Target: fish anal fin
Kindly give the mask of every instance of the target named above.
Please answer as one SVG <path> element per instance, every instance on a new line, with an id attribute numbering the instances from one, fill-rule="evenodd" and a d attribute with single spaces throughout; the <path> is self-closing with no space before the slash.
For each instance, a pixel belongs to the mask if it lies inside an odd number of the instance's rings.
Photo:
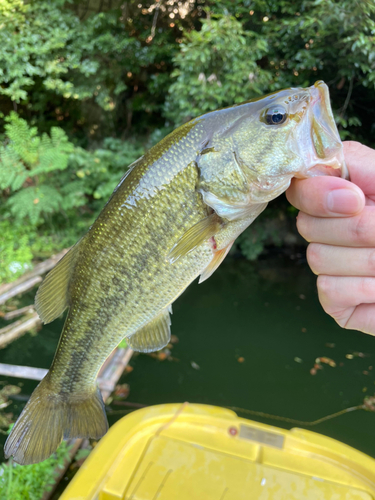
<path id="1" fill-rule="evenodd" d="M 187 231 L 183 235 L 172 248 L 167 257 L 170 262 L 173 263 L 182 257 L 186 255 L 202 244 L 217 233 L 222 227 L 223 223 L 216 213 L 212 213 L 212 214 L 198 222 Z"/>
<path id="2" fill-rule="evenodd" d="M 150 352 L 159 350 L 166 346 L 169 342 L 171 333 L 170 332 L 170 328 L 171 322 L 169 312 L 171 312 L 171 308 L 167 308 L 160 311 L 162 312 L 151 321 L 134 334 L 126 339 L 128 344 L 133 350 L 141 352 Z"/>
<path id="3" fill-rule="evenodd" d="M 224 248 L 220 250 L 215 251 L 215 252 L 211 261 L 209 264 L 200 275 L 199 284 L 206 280 L 207 279 L 213 274 L 223 261 L 231 248 L 234 242 L 234 240 L 233 240 Z"/>
<path id="4" fill-rule="evenodd" d="M 68 252 L 47 275 L 38 289 L 35 299 L 35 303 L 36 309 L 42 321 L 46 324 L 52 321 L 62 314 L 69 305 L 69 284 L 74 269 L 78 254 L 79 242 L 74 246 Z"/>

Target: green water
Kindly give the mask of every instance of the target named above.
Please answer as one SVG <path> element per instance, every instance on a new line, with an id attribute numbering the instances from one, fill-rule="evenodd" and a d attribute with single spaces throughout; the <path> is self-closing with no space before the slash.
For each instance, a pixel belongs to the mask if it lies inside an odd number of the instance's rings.
<path id="1" fill-rule="evenodd" d="M 375 339 L 359 332 L 342 330 L 324 313 L 319 304 L 315 287 L 315 279 L 305 263 L 281 256 L 261 260 L 255 264 L 241 260 L 227 259 L 213 276 L 201 285 L 194 283 L 173 305 L 172 332 L 179 340 L 171 352 L 176 361 L 160 361 L 147 355 L 135 355 L 130 363 L 134 370 L 121 378 L 121 382 L 130 384 L 129 402 L 147 405 L 185 401 L 237 407 L 304 421 L 312 421 L 345 408 L 361 404 L 365 396 L 375 394 Z M 375 457 L 375 414 L 361 410 L 346 414 L 312 427 L 307 428 L 340 440 Z M 28 334 L 0 352 L 0 362 L 42 367 L 48 367 L 52 359 L 63 321 L 58 320 L 42 329 L 35 338 Z M 331 358 L 338 364 L 333 368 L 327 365 L 314 376 L 310 374 L 316 358 L 324 356 Z M 294 426 L 285 422 L 240 414 L 246 417 L 287 428 Z M 110 424 L 125 414 L 121 407 L 111 404 Z M 23 380 L 22 395 L 27 396 L 37 383 Z M 19 413 L 25 402 L 18 399 L 8 410 Z M 360 352 L 366 356 L 347 359 L 345 355 Z M 31 302 L 30 296 L 22 299 L 22 304 Z M 7 379 L 12 383 L 17 383 L 17 379 Z M 237 359 L 241 357 L 245 359 L 241 364 Z"/>

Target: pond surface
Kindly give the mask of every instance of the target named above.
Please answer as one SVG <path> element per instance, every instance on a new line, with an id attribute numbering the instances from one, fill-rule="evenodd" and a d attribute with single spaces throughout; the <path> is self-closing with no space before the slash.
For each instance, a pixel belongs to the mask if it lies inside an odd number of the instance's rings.
<path id="1" fill-rule="evenodd" d="M 180 340 L 173 347 L 171 354 L 174 359 L 161 361 L 148 355 L 136 355 L 131 359 L 132 372 L 122 377 L 121 382 L 130 384 L 129 402 L 147 405 L 185 401 L 240 408 L 303 421 L 313 421 L 346 408 L 362 404 L 365 396 L 373 396 L 375 391 L 375 338 L 358 332 L 342 330 L 322 309 L 318 301 L 314 277 L 304 261 L 297 262 L 284 255 L 260 260 L 256 263 L 228 258 L 209 280 L 200 285 L 193 283 L 173 306 L 172 333 Z M 337 439 L 375 457 L 375 413 L 358 410 L 307 428 Z M 27 335 L 0 351 L 0 362 L 49 368 L 64 320 L 57 320 L 44 328 L 35 336 Z M 20 412 L 26 399 L 36 385 L 34 381 L 22 381 L 22 395 L 7 411 Z M 238 411 L 238 415 L 289 429 L 295 425 L 283 421 L 251 415 Z M 313 376 L 310 372 L 319 356 L 334 360 L 336 367 L 326 365 Z M 126 408 L 111 404 L 110 424 L 127 413 Z M 22 305 L 33 302 L 31 294 L 22 299 Z M 9 383 L 19 383 L 19 380 L 7 378 Z"/>

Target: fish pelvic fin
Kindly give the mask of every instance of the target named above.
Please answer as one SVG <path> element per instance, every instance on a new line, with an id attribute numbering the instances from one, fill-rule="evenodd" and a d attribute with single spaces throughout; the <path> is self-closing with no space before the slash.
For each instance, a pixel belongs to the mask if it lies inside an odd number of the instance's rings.
<path id="1" fill-rule="evenodd" d="M 74 438 L 90 438 L 98 439 L 104 435 L 108 429 L 107 419 L 104 410 L 104 404 L 99 389 L 94 387 L 92 393 L 84 394 L 61 394 L 52 392 L 49 387 L 48 373 L 31 395 L 30 399 L 16 422 L 5 444 L 4 451 L 6 459 L 13 455 L 14 461 L 22 465 L 41 462 L 54 453 L 63 439 Z"/>
<path id="2" fill-rule="evenodd" d="M 207 241 L 219 231 L 223 227 L 223 222 L 216 213 L 212 213 L 212 214 L 200 221 L 189 229 L 177 242 L 172 248 L 167 257 L 168 260 L 172 263 L 176 262 L 180 258 L 186 255 L 202 244 Z"/>
<path id="3" fill-rule="evenodd" d="M 62 314 L 69 305 L 69 285 L 78 256 L 79 244 L 81 242 L 77 242 L 46 276 L 38 290 L 35 299 L 35 307 L 42 321 L 46 324 L 52 321 Z"/>
<path id="4" fill-rule="evenodd" d="M 231 241 L 226 247 L 220 250 L 215 251 L 214 255 L 210 263 L 204 270 L 200 275 L 199 284 L 206 280 L 207 279 L 213 274 L 223 261 L 230 250 L 234 242 L 235 241 Z"/>
<path id="5" fill-rule="evenodd" d="M 169 342 L 171 334 L 170 329 L 171 322 L 169 313 L 172 312 L 171 305 L 160 312 L 154 319 L 143 327 L 138 331 L 126 339 L 127 343 L 133 350 L 141 352 L 150 352 L 159 350 L 166 346 Z"/>

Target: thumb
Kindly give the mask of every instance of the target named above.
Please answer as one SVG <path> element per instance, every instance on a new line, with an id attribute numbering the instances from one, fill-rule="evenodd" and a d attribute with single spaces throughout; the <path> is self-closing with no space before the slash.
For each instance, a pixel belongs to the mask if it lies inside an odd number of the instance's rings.
<path id="1" fill-rule="evenodd" d="M 360 188 L 353 183 L 337 177 L 325 176 L 318 176 L 301 180 L 293 179 L 290 187 L 286 192 L 287 199 L 290 203 L 303 212 L 316 217 L 346 217 L 355 215 L 363 210 L 365 203 L 365 197 Z"/>

